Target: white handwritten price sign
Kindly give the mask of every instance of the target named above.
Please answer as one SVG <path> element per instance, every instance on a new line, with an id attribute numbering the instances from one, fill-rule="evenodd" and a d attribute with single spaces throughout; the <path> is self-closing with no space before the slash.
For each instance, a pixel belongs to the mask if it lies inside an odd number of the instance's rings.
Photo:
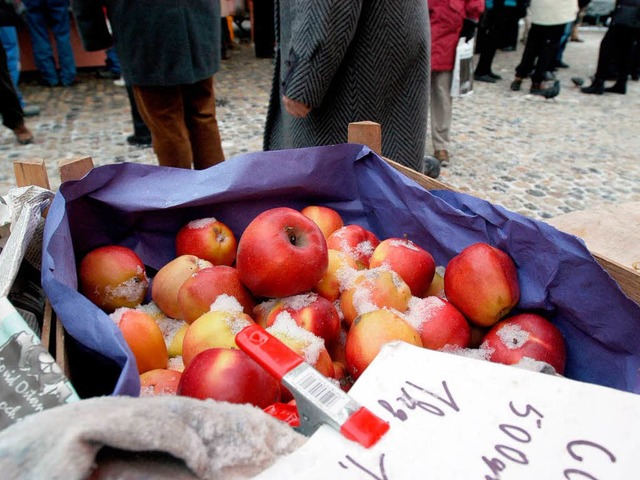
<path id="1" fill-rule="evenodd" d="M 352 389 L 350 395 L 392 425 L 389 432 L 375 445 L 368 450 L 346 439 L 329 427 L 323 427 L 300 449 L 282 460 L 256 478 L 269 480 L 277 478 L 399 480 L 425 478 L 448 479 L 556 479 L 579 480 L 640 478 L 640 396 L 564 378 L 418 348 L 402 343 L 387 345 Z"/>

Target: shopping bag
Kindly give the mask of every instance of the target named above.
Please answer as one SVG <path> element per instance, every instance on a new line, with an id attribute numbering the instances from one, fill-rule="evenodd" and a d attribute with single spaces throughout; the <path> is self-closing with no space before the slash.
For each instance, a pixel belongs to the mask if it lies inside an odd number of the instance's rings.
<path id="1" fill-rule="evenodd" d="M 43 249 L 43 285 L 53 307 L 68 333 L 68 343 L 83 354 L 80 361 L 69 352 L 71 379 L 80 394 L 139 394 L 139 379 L 134 358 L 113 321 L 78 291 L 77 264 L 86 253 L 101 245 L 116 244 L 133 248 L 150 270 L 157 270 L 175 256 L 175 233 L 190 220 L 213 216 L 228 225 L 238 238 L 255 215 L 278 205 L 299 209 L 314 203 L 337 209 L 346 223 L 356 223 L 374 232 L 380 239 L 406 236 L 430 252 L 438 265 L 444 265 L 467 245 L 485 241 L 509 253 L 517 265 L 522 294 L 517 311 L 534 311 L 551 320 L 564 334 L 569 348 L 565 375 L 574 379 L 640 393 L 640 307 L 628 298 L 590 254 L 583 242 L 550 226 L 469 195 L 446 191 L 428 191 L 389 165 L 383 159 L 361 145 L 345 144 L 332 146 L 244 154 L 202 171 L 127 163 L 96 167 L 81 180 L 62 184 L 53 201 L 45 225 Z M 85 377 L 73 377 L 80 368 Z"/>
<path id="2" fill-rule="evenodd" d="M 473 93 L 473 77 L 474 67 L 473 62 L 474 40 L 466 41 L 465 38 L 460 38 L 457 46 L 452 77 L 451 94 L 452 97 L 461 97 Z"/>

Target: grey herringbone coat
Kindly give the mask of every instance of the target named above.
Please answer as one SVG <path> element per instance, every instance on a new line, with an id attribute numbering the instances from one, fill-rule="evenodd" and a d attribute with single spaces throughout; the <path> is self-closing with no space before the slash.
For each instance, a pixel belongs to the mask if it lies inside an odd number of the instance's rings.
<path id="1" fill-rule="evenodd" d="M 275 10 L 277 51 L 273 84 L 266 124 L 264 143 L 265 150 L 271 150 L 343 143 L 347 141 L 347 129 L 350 122 L 368 120 L 382 124 L 382 154 L 416 170 L 424 153 L 426 137 L 430 64 L 430 36 L 427 0 L 275 0 Z M 281 102 L 282 94 L 313 107 L 307 118 L 294 118 L 285 111 Z"/>

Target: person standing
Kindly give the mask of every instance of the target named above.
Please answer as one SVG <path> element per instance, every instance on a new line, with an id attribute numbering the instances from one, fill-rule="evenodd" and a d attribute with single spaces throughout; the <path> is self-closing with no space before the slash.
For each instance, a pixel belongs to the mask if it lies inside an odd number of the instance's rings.
<path id="1" fill-rule="evenodd" d="M 170 167 L 203 169 L 224 161 L 215 108 L 214 75 L 220 67 L 220 0 L 191 0 L 187 2 L 144 2 L 125 0 L 73 0 L 73 10 L 85 49 L 89 51 L 101 50 L 112 45 L 112 39 L 102 7 L 106 7 L 125 81 L 132 86 L 137 107 L 151 134 L 152 144 L 160 165 Z"/>
<path id="2" fill-rule="evenodd" d="M 76 65 L 70 40 L 71 28 L 70 23 L 69 0 L 23 0 L 26 10 L 26 19 L 31 39 L 33 54 L 36 66 L 41 76 L 41 81 L 44 85 L 52 87 L 57 85 L 70 86 L 76 82 Z M 60 71 L 59 76 L 56 67 L 56 63 L 50 38 L 49 28 L 53 33 Z"/>
<path id="3" fill-rule="evenodd" d="M 450 161 L 449 154 L 450 133 L 452 118 L 452 103 L 451 90 L 456 50 L 459 39 L 464 37 L 467 42 L 473 38 L 479 18 L 484 9 L 484 0 L 429 0 L 429 11 L 431 26 L 432 64 L 431 65 L 431 126 L 434 155 L 442 164 Z"/>
<path id="4" fill-rule="evenodd" d="M 626 86 L 629 74 L 638 74 L 635 63 L 636 50 L 640 49 L 640 0 L 618 0 L 611 17 L 611 23 L 601 42 L 600 46 L 596 73 L 591 85 L 581 88 L 582 93 L 589 94 L 602 94 L 606 92 L 611 93 L 626 94 Z M 617 80 L 613 86 L 605 88 L 605 81 L 612 61 L 617 67 Z"/>
<path id="5" fill-rule="evenodd" d="M 560 84 L 557 80 L 550 86 L 544 84 L 547 73 L 552 69 L 566 25 L 574 20 L 577 14 L 578 8 L 577 0 L 531 0 L 529 11 L 529 16 L 531 23 L 531 27 L 528 33 L 525 48 L 520 63 L 516 68 L 515 77 L 511 84 L 511 90 L 516 91 L 520 90 L 523 79 L 530 76 L 532 84 L 530 90 L 531 94 L 552 98 L 558 95 L 560 91 Z"/>
<path id="6" fill-rule="evenodd" d="M 264 134 L 264 150 L 273 150 L 317 146 L 347 142 L 348 123 L 367 120 L 380 123 L 383 129 L 382 154 L 412 169 L 436 176 L 440 165 L 433 158 L 425 160 L 429 74 L 429 24 L 426 0 L 407 0 L 391 4 L 388 0 L 353 0 L 347 1 L 317 0 L 306 2 L 274 1 L 276 50 L 274 75 Z"/>
<path id="7" fill-rule="evenodd" d="M 12 81 L 7 64 L 7 59 L 5 50 L 1 42 L 0 44 L 0 114 L 2 118 L 3 125 L 13 131 L 19 144 L 25 145 L 33 142 L 33 135 L 24 122 L 24 114 Z M 2 15 L 0 11 L 0 20 Z"/>

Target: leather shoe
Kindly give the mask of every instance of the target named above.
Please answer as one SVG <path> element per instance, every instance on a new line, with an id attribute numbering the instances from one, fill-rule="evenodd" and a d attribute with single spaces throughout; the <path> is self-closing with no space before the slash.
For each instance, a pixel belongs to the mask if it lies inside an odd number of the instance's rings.
<path id="1" fill-rule="evenodd" d="M 550 99 L 556 97 L 560 92 L 560 80 L 555 80 L 551 87 L 545 87 L 541 84 L 532 84 L 530 91 L 531 94 L 536 95 L 542 96 L 546 99 Z"/>
<path id="2" fill-rule="evenodd" d="M 496 83 L 497 79 L 493 76 L 489 74 L 481 74 L 483 75 L 474 74 L 474 80 L 482 82 L 491 83 Z"/>
<path id="3" fill-rule="evenodd" d="M 626 94 L 626 85 L 617 83 L 612 86 L 604 89 L 604 92 L 622 94 Z"/>
<path id="4" fill-rule="evenodd" d="M 510 89 L 513 91 L 519 91 L 521 90 L 522 80 L 517 78 L 513 80 L 510 86 Z"/>
<path id="5" fill-rule="evenodd" d="M 450 158 L 447 150 L 441 149 L 443 150 L 435 150 L 434 153 L 434 157 L 442 164 L 447 164 L 450 160 Z"/>
<path id="6" fill-rule="evenodd" d="M 126 138 L 127 143 L 131 144 L 130 145 L 142 147 L 147 147 L 151 146 L 152 141 L 150 136 L 141 136 L 131 135 Z"/>
<path id="7" fill-rule="evenodd" d="M 24 124 L 12 130 L 13 131 L 19 144 L 24 145 L 29 144 L 33 142 L 33 135 L 29 129 Z"/>
<path id="8" fill-rule="evenodd" d="M 587 94 L 593 94 L 602 95 L 604 92 L 604 84 L 601 82 L 594 81 L 590 86 L 581 88 L 581 92 Z"/>

